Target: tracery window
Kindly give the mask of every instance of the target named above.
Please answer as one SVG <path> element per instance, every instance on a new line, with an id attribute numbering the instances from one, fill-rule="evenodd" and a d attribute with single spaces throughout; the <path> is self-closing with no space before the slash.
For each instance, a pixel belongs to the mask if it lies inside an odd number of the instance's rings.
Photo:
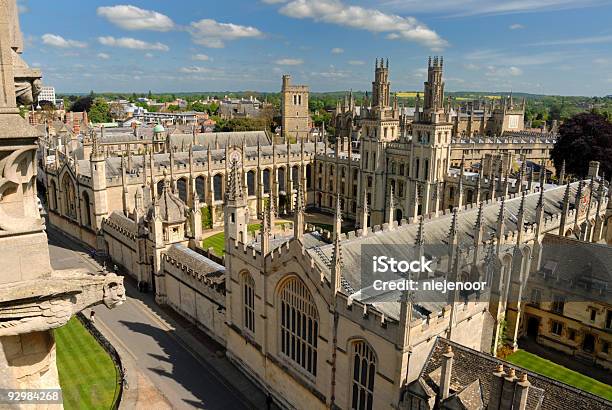
<path id="1" fill-rule="evenodd" d="M 373 401 L 374 383 L 376 371 L 376 358 L 372 349 L 365 341 L 357 341 L 352 343 L 353 369 L 351 395 L 351 409 L 358 410 L 371 410 L 373 407 Z"/>
<path id="2" fill-rule="evenodd" d="M 255 284 L 254 280 L 250 274 L 245 272 L 241 277 L 242 287 L 243 315 L 243 322 L 244 328 L 248 330 L 253 333 L 255 332 Z"/>
<path id="3" fill-rule="evenodd" d="M 280 310 L 279 314 L 281 339 L 280 341 L 281 353 L 286 357 L 314 376 L 316 376 L 317 366 L 318 317 L 317 310 L 312 296 L 302 281 L 295 276 L 286 281 L 279 292 Z"/>
<path id="4" fill-rule="evenodd" d="M 76 202 L 75 188 L 73 183 L 71 179 L 68 174 L 65 174 L 62 181 L 62 187 L 64 195 L 64 214 L 74 219 L 78 218 L 77 217 Z"/>

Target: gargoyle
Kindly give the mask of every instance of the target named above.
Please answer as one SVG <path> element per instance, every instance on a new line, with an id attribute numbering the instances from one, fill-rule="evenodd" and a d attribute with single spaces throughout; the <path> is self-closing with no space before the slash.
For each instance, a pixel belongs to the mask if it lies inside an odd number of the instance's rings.
<path id="1" fill-rule="evenodd" d="M 85 271 L 74 270 L 70 271 L 54 271 L 49 277 L 0 285 L 0 336 L 11 336 L 56 328 L 66 324 L 73 315 L 88 307 L 103 303 L 109 308 L 113 308 L 123 303 L 126 299 L 123 278 L 113 273 L 103 274 L 92 274 Z"/>

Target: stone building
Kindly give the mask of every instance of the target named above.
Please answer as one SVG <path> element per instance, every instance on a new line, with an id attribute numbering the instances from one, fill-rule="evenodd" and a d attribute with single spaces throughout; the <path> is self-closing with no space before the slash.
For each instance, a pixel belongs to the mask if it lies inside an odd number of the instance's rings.
<path id="1" fill-rule="evenodd" d="M 46 183 L 50 221 L 65 232 L 103 251 L 154 292 L 158 303 L 167 304 L 223 345 L 229 358 L 285 408 L 313 408 L 426 408 L 426 404 L 449 399 L 448 408 L 481 408 L 465 401 L 476 397 L 503 410 L 513 408 L 494 398 L 518 392 L 516 408 L 555 408 L 556 398 L 541 385 L 523 390 L 526 381 L 511 377 L 506 390 L 492 390 L 489 375 L 499 362 L 489 360 L 485 369 L 456 366 L 462 380 L 439 393 L 427 378 L 434 379 L 436 353 L 445 342 L 468 359 L 496 353 L 504 335 L 514 347 L 525 330 L 523 295 L 528 276 L 538 269 L 545 233 L 579 237 L 582 241 L 612 241 L 610 187 L 592 163 L 590 180 L 550 184 L 546 172 L 530 173 L 521 138 L 506 138 L 502 149 L 480 152 L 479 168 L 465 158 L 472 154 L 463 151 L 457 168 L 453 167 L 454 135 L 451 115 L 444 103 L 441 58 L 430 61 L 424 99 L 408 135 L 402 131 L 401 112 L 390 91 L 388 62 L 377 62 L 371 100 L 358 109 L 347 99 L 360 132 L 358 141 L 353 141 L 353 133 L 339 134 L 334 145 L 327 140 L 310 142 L 307 127 L 307 88 L 292 85 L 286 76 L 283 82 L 283 120 L 286 142 L 277 145 L 264 133 L 183 134 L 160 127 L 135 132 L 94 130 L 73 147 L 47 146 L 54 161 L 42 161 Z M 384 252 L 409 260 L 425 256 L 432 261 L 432 273 L 418 278 L 438 285 L 450 281 L 487 283 L 480 291 L 431 292 L 419 297 L 395 289 L 372 294 L 372 286 L 361 274 L 370 258 Z M 223 260 L 210 255 L 199 246 L 203 205 L 211 210 L 212 223 L 224 227 L 225 253 Z M 333 212 L 333 233 L 318 231 L 304 222 L 306 206 Z M 293 234 L 275 232 L 275 218 L 281 213 L 293 218 Z M 416 380 L 427 394 L 423 402 L 414 402 L 409 392 Z M 262 219 L 262 229 L 252 238 L 247 229 L 249 220 Z M 569 392 L 603 408 L 610 405 L 583 392 Z M 356 231 L 342 233 L 342 218 L 355 220 Z"/>
<path id="2" fill-rule="evenodd" d="M 529 371 L 507 362 L 444 339 L 438 338 L 418 379 L 408 385 L 405 389 L 401 409 L 411 410 L 424 409 L 463 409 L 470 410 L 483 409 L 514 410 L 537 409 L 607 409 L 611 403 L 604 399 Z"/>
<path id="3" fill-rule="evenodd" d="M 612 370 L 612 292 L 610 288 L 612 284 L 612 248 L 604 245 L 585 242 L 572 238 L 546 234 L 542 243 L 543 253 L 540 268 L 530 276 L 526 293 L 528 302 L 525 307 L 525 318 L 527 334 L 543 345 L 563 352 L 574 357 L 578 360 L 589 362 Z"/>
<path id="4" fill-rule="evenodd" d="M 30 103 L 36 99 L 37 86 L 41 77 L 39 70 L 30 70 L 21 58 L 22 44 L 18 21 L 17 5 L 14 0 L 1 0 L 0 5 L 0 159 L 0 275 L 0 387 L 6 391 L 18 389 L 60 389 L 56 360 L 56 349 L 53 330 L 67 323 L 73 315 L 87 307 L 102 303 L 111 308 L 125 301 L 123 279 L 113 274 L 94 274 L 81 270 L 55 270 L 51 267 L 45 226 L 36 206 L 36 159 L 37 139 L 42 135 L 19 115 L 18 103 Z M 34 408 L 49 408 L 48 404 L 33 404 Z"/>
<path id="5" fill-rule="evenodd" d="M 570 234 L 582 228 L 586 240 L 600 240 L 605 234 L 604 216 L 612 217 L 607 183 L 599 178 L 593 178 L 593 197 L 588 193 L 584 182 L 487 200 L 440 213 L 397 223 L 391 218 L 385 224 L 341 234 L 341 197 L 336 200 L 334 232 L 332 238 L 310 229 L 304 222 L 305 176 L 297 178 L 292 235 L 274 233 L 274 202 L 267 202 L 262 211 L 262 230 L 252 239 L 246 229 L 250 213 L 240 150 L 231 148 L 224 198 L 225 259 L 223 265 L 205 256 L 194 241 L 197 207 L 185 205 L 173 189 L 167 172 L 159 195 L 141 205 L 140 192 L 128 216 L 114 211 L 104 222 L 100 238 L 110 256 L 141 281 L 151 280 L 140 272 L 150 272 L 157 302 L 169 305 L 225 346 L 229 358 L 283 406 L 298 408 L 309 402 L 308 408 L 415 408 L 411 384 L 424 376 L 435 378 L 431 353 L 450 343 L 457 354 L 477 358 L 487 365 L 484 373 L 456 364 L 455 373 L 464 384 L 452 384 L 449 393 L 464 402 L 479 387 L 482 400 L 494 400 L 490 380 L 473 381 L 494 371 L 500 361 L 485 359 L 500 341 L 501 322 L 508 321 L 508 337 L 515 342 L 525 331 L 522 297 L 525 279 L 537 268 L 545 232 Z M 362 278 L 363 262 L 376 250 L 410 259 L 421 253 L 434 261 L 434 272 L 428 280 L 483 278 L 489 285 L 481 293 L 452 292 L 439 298 L 415 299 L 397 290 L 370 295 Z M 527 394 L 527 403 L 540 402 L 541 406 L 528 405 L 514 408 L 554 408 L 558 383 L 528 373 L 533 386 Z M 580 391 L 570 391 L 568 400 L 585 400 L 596 408 L 605 408 L 610 404 Z M 436 390 L 431 387 L 425 401 L 435 403 Z M 525 380 L 512 380 L 518 392 Z M 583 204 L 573 210 L 569 204 Z"/>
<path id="6" fill-rule="evenodd" d="M 306 138 L 311 130 L 311 124 L 308 101 L 309 95 L 309 88 L 305 85 L 293 85 L 291 82 L 291 76 L 287 75 L 283 75 L 282 79 L 281 98 L 281 113 L 282 119 L 281 124 L 282 132 L 282 136 L 296 142 L 298 138 Z"/>
<path id="7" fill-rule="evenodd" d="M 555 141 L 555 135 L 527 133 L 514 126 L 517 121 L 522 124 L 523 112 L 511 100 L 495 110 L 491 122 L 499 128 L 500 134 L 457 134 L 453 116 L 457 114 L 444 99 L 443 60 L 437 57 L 429 60 L 427 80 L 424 84 L 423 107 L 419 97 L 409 128 L 395 99 L 391 103 L 388 62 L 376 61 L 371 103 L 367 95 L 361 106 L 357 106 L 351 93 L 342 104 L 338 103 L 335 118 L 337 142 L 335 151 L 326 149 L 315 157 L 316 207 L 332 211 L 335 194 L 339 191 L 344 199 L 343 210 L 349 218 L 361 221 L 364 209 L 368 210 L 370 224 L 382 224 L 389 212 L 392 196 L 396 221 L 476 201 L 476 196 L 491 197 L 520 192 L 527 187 L 532 188 L 533 169 L 542 166 L 551 167 L 549 155 Z M 505 168 L 497 168 L 485 173 L 473 172 L 470 168 L 475 165 L 481 166 L 487 158 L 504 158 Z"/>

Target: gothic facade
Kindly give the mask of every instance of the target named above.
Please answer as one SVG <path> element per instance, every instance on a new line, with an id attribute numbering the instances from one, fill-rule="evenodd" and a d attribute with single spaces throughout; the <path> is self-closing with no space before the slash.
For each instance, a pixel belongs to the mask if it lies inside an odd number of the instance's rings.
<path id="1" fill-rule="evenodd" d="M 411 127 L 411 136 L 402 133 L 401 111 L 390 93 L 388 63 L 377 64 L 371 101 L 359 110 L 360 140 L 338 138 L 336 144 L 311 140 L 297 133 L 298 143 L 275 144 L 265 133 L 191 134 L 155 129 L 148 144 L 145 137 L 135 140 L 133 130 L 93 131 L 84 143 L 71 148 L 46 145 L 41 166 L 46 183 L 50 221 L 65 232 L 106 253 L 132 276 L 155 292 L 157 302 L 170 306 L 224 346 L 228 357 L 285 408 L 391 409 L 431 409 L 446 399 L 449 408 L 478 388 L 491 408 L 548 409 L 557 406 L 555 385 L 530 374 L 516 381 L 513 371 L 528 372 L 491 357 L 505 336 L 515 348 L 518 338 L 525 333 L 523 293 L 530 274 L 539 269 L 544 234 L 550 233 L 592 241 L 612 240 L 612 206 L 609 183 L 599 176 L 597 163 L 591 163 L 590 180 L 567 181 L 561 170 L 558 184 L 552 184 L 543 162 L 538 168 L 529 166 L 522 137 L 510 137 L 503 143 L 487 140 L 495 149 L 480 156 L 479 167 L 470 167 L 465 148 L 455 169 L 453 124 L 444 102 L 441 58 L 429 63 L 423 106 Z M 418 278 L 438 283 L 446 281 L 483 281 L 487 286 L 478 292 L 452 291 L 427 300 L 394 290 L 371 294 L 362 275 L 364 257 L 394 253 L 406 260 L 425 255 L 432 260 L 433 273 Z M 224 227 L 225 249 L 221 260 L 201 248 L 202 205 L 212 210 L 212 224 Z M 327 209 L 334 214 L 331 233 L 305 224 L 306 207 Z M 468 363 L 487 357 L 476 371 L 456 364 L 454 374 L 448 361 L 447 344 Z M 565 393 L 595 409 L 605 409 L 611 404 L 581 391 Z M 293 233 L 278 231 L 275 222 L 279 212 L 293 218 Z M 508 368 L 509 386 L 494 388 L 499 366 Z M 342 232 L 342 218 L 355 220 L 356 231 Z M 255 237 L 247 229 L 252 219 L 263 221 Z M 437 373 L 463 381 L 452 386 Z M 507 402 L 508 391 L 517 396 L 515 404 Z M 471 383 L 487 372 L 480 386 Z M 535 387 L 524 389 L 530 377 Z"/>

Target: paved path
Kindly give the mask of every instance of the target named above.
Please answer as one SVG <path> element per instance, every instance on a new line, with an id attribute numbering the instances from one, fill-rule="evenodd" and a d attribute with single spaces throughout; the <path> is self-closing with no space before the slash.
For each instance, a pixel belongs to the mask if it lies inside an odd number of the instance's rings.
<path id="1" fill-rule="evenodd" d="M 118 350 L 127 368 L 128 389 L 124 397 L 123 408 L 178 408 L 227 409 L 265 408 L 265 395 L 227 360 L 219 346 L 210 339 L 181 322 L 179 317 L 174 318 L 155 304 L 152 295 L 139 293 L 130 279 L 126 277 L 125 284 L 128 298 L 124 304 L 112 310 L 99 306 L 95 307 L 96 325 Z M 56 269 L 74 268 L 78 267 L 96 270 L 100 267 L 88 257 L 87 250 L 51 227 L 48 232 L 52 265 Z M 84 314 L 89 317 L 89 309 Z"/>

